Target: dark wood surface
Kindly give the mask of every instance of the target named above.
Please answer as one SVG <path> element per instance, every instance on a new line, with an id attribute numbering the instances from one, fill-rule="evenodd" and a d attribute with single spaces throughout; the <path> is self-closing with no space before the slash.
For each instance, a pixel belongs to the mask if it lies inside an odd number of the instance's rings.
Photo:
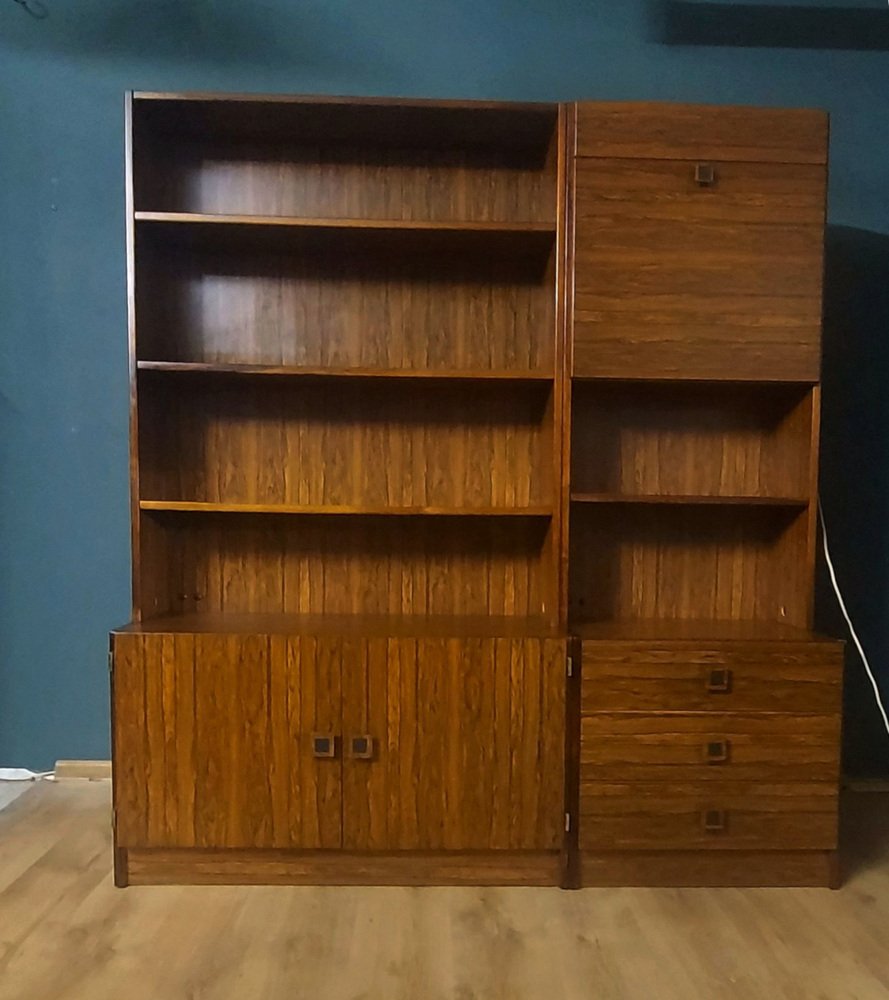
<path id="1" fill-rule="evenodd" d="M 219 851 L 172 849 L 136 849 L 125 851 L 127 873 L 130 885 L 193 884 L 279 885 L 506 886 L 553 886 L 558 884 L 558 854 L 554 852 L 522 852 L 506 851 L 472 852 L 452 851 L 424 852 L 289 851 L 248 849 Z"/>
<path id="2" fill-rule="evenodd" d="M 804 109 L 785 110 L 736 106 L 686 105 L 657 102 L 582 102 L 577 103 L 577 152 L 580 156 L 739 161 L 759 163 L 827 164 L 828 117 L 824 112 Z"/>
<path id="3" fill-rule="evenodd" d="M 643 641 L 617 642 L 586 640 L 583 645 L 582 712 L 698 712 L 709 713 L 742 712 L 787 713 L 794 715 L 840 715 L 843 665 L 843 646 L 840 642 L 820 643 L 737 641 L 733 642 L 683 643 Z M 729 670 L 728 690 L 712 691 L 711 671 Z"/>
<path id="4" fill-rule="evenodd" d="M 562 834 L 565 643 L 554 639 L 424 638 L 117 633 L 114 640 L 115 766 L 118 848 L 346 848 L 356 850 L 559 850 Z M 331 757 L 314 757 L 313 740 L 317 733 L 334 741 Z M 371 740 L 369 759 L 357 758 L 351 750 L 355 736 Z"/>
<path id="5" fill-rule="evenodd" d="M 270 614 L 193 613 L 174 616 L 163 616 L 129 623 L 116 630 L 113 634 L 142 634 L 213 633 L 251 635 L 306 635 L 378 637 L 509 638 L 564 638 L 563 630 L 551 624 L 543 617 L 527 618 L 511 615 L 501 616 L 485 614 L 466 616 L 440 615 L 416 615 L 320 614 L 316 615 Z"/>
<path id="6" fill-rule="evenodd" d="M 658 105 L 580 105 L 578 109 L 578 157 L 575 168 L 575 236 L 574 375 L 586 376 L 817 381 L 819 372 L 826 145 L 826 117 L 816 113 Z M 696 171 L 700 165 L 714 172 L 713 184 L 696 183 Z"/>
<path id="7" fill-rule="evenodd" d="M 816 517 L 826 117 L 816 112 L 641 104 L 550 105 L 142 94 L 128 101 L 128 201 L 134 622 L 115 633 L 114 718 L 118 867 L 122 881 L 552 884 L 825 884 L 835 844 L 842 647 L 810 634 Z M 312 735 L 333 735 L 334 758 L 312 756 Z M 712 670 L 731 679 L 714 691 Z"/>
<path id="8" fill-rule="evenodd" d="M 836 887 L 836 852 L 820 850 L 712 851 L 644 851 L 622 852 L 609 850 L 599 852 L 583 851 L 579 854 L 583 886 L 707 887 Z"/>

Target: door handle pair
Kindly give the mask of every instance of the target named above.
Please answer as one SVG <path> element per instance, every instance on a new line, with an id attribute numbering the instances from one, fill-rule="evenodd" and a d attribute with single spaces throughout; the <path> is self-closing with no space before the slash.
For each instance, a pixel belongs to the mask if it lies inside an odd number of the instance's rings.
<path id="1" fill-rule="evenodd" d="M 312 737 L 312 753 L 315 758 L 336 758 L 338 754 L 338 748 L 342 739 L 334 734 L 326 733 L 315 733 Z M 371 760 L 374 756 L 375 741 L 371 735 L 361 734 L 349 737 L 347 744 L 350 758 L 362 760 Z"/>

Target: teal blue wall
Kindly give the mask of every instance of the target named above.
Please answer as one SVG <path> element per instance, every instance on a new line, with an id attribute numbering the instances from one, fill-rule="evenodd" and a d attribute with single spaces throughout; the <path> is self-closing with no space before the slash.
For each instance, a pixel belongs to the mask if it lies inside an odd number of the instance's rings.
<path id="1" fill-rule="evenodd" d="M 123 151 L 124 89 L 255 91 L 519 99 L 658 99 L 827 108 L 833 115 L 824 424 L 824 492 L 838 564 L 853 614 L 889 689 L 888 539 L 889 492 L 889 44 L 873 52 L 682 45 L 682 24 L 719 34 L 722 14 L 710 4 L 689 19 L 689 3 L 439 0 L 323 0 L 205 0 L 46 0 L 50 18 L 35 21 L 11 0 L 0 0 L 0 563 L 0 764 L 46 768 L 57 758 L 108 757 L 106 631 L 127 618 L 129 599 Z M 856 665 L 848 693 L 847 766 L 857 772 L 884 770 L 889 754 Z M 833 45 L 850 24 L 852 46 L 882 45 L 879 32 L 846 20 L 843 10 L 833 13 L 835 31 L 814 25 L 815 44 Z M 821 619 L 829 628 L 839 625 L 828 600 L 821 599 Z M 889 19 L 884 0 L 853 5 Z M 809 16 L 798 3 L 787 17 Z"/>

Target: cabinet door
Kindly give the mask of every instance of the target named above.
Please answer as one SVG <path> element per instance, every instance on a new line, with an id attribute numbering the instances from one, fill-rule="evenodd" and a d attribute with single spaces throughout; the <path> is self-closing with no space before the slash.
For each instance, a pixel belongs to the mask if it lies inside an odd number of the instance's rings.
<path id="1" fill-rule="evenodd" d="M 118 847 L 338 847 L 341 842 L 341 759 L 313 757 L 313 735 L 341 732 L 340 650 L 337 641 L 252 635 L 121 635 L 115 636 L 113 688 L 115 805 Z"/>
<path id="2" fill-rule="evenodd" d="M 563 641 L 531 639 L 382 638 L 353 643 L 343 657 L 344 713 L 344 846 L 356 850 L 555 850 L 561 846 L 564 802 L 565 645 Z M 368 756 L 356 756 L 352 740 L 370 737 L 372 744 L 357 744 Z"/>
<path id="3" fill-rule="evenodd" d="M 574 374 L 582 376 L 725 379 L 817 380 L 819 373 L 823 236 L 826 174 L 824 118 L 738 111 L 733 131 L 718 115 L 689 115 L 687 108 L 663 108 L 655 118 L 648 108 L 621 108 L 624 122 L 594 106 L 579 105 L 574 185 Z M 776 151 L 775 142 L 790 141 L 794 134 L 807 152 L 800 162 L 793 162 L 793 149 Z M 744 133 L 752 145 L 733 146 L 732 134 Z"/>

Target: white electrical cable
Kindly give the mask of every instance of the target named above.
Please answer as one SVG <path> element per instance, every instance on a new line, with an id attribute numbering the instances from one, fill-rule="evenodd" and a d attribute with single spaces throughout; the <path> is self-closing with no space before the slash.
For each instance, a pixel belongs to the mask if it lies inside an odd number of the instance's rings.
<path id="1" fill-rule="evenodd" d="M 0 768 L 0 781 L 32 781 L 51 778 L 55 773 L 51 771 L 45 772 L 34 772 L 25 768 Z"/>
<path id="2" fill-rule="evenodd" d="M 828 547 L 828 540 L 823 508 L 819 499 L 818 507 L 822 533 L 823 549 L 832 585 L 850 633 L 873 689 L 875 700 L 888 735 L 889 733 L 889 718 L 881 698 L 880 690 L 846 607 L 838 583 Z"/>

